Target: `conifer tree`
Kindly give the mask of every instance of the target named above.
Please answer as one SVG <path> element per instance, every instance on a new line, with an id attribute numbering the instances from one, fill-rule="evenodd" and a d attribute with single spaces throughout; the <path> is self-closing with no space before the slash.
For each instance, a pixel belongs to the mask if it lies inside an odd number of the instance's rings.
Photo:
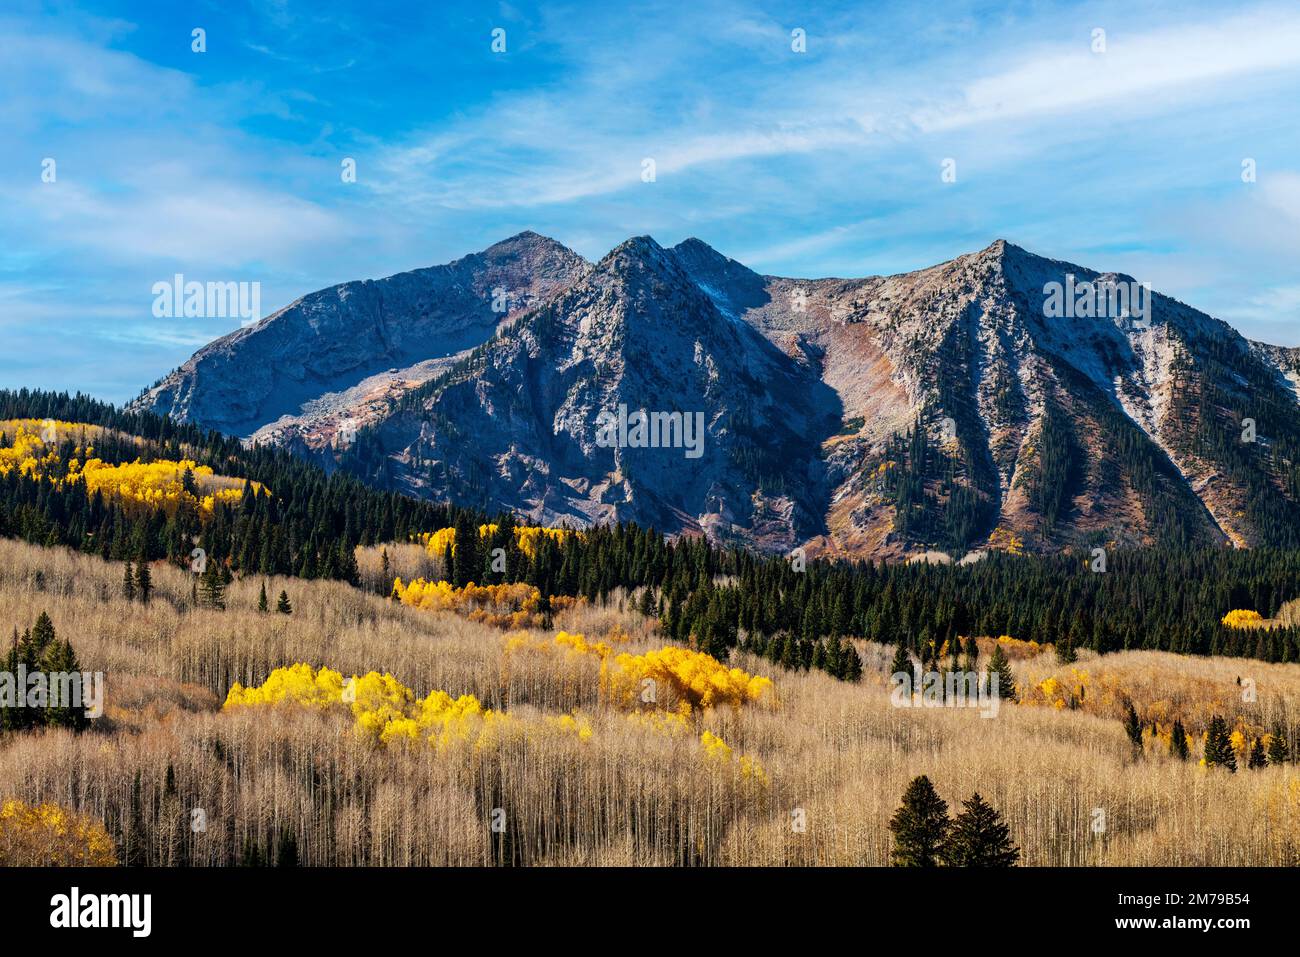
<path id="1" fill-rule="evenodd" d="M 133 566 L 131 561 L 127 560 L 125 564 L 123 583 L 123 595 L 127 602 L 133 602 L 136 597 L 136 581 Z"/>
<path id="2" fill-rule="evenodd" d="M 997 810 L 985 802 L 977 792 L 963 804 L 963 810 L 956 817 L 948 829 L 939 851 L 939 859 L 947 866 L 984 867 L 1011 867 L 1019 860 L 1020 850 L 1011 840 L 1008 827 Z"/>
<path id="3" fill-rule="evenodd" d="M 894 837 L 894 846 L 890 856 L 894 866 L 915 867 L 936 867 L 938 853 L 950 824 L 947 804 L 937 794 L 927 776 L 921 775 L 911 781 L 906 789 L 901 805 L 889 822 L 889 828 Z"/>
<path id="4" fill-rule="evenodd" d="M 909 682 L 915 680 L 914 671 L 912 660 L 904 644 L 900 642 L 897 646 L 890 667 L 890 677 L 902 673 L 908 674 Z"/>
<path id="5" fill-rule="evenodd" d="M 1256 738 L 1249 753 L 1248 766 L 1251 770 L 1265 767 L 1268 763 L 1262 739 Z"/>
<path id="6" fill-rule="evenodd" d="M 986 670 L 990 676 L 996 675 L 998 679 L 998 695 L 1000 699 L 1018 702 L 1018 693 L 1010 663 L 1000 645 L 996 645 Z"/>
<path id="7" fill-rule="evenodd" d="M 1131 701 L 1126 701 L 1123 722 L 1125 731 L 1136 753 L 1141 754 L 1143 750 L 1143 742 L 1142 725 L 1135 709 Z"/>
<path id="8" fill-rule="evenodd" d="M 269 607 L 265 581 L 261 583 L 258 602 L 258 611 L 262 613 L 266 613 L 269 611 Z"/>
<path id="9" fill-rule="evenodd" d="M 286 615 L 292 615 L 293 609 L 286 591 L 282 590 L 279 596 L 276 609 L 278 613 Z"/>
<path id="10" fill-rule="evenodd" d="M 1278 722 L 1269 738 L 1267 753 L 1269 763 L 1275 766 L 1285 764 L 1290 757 L 1288 744 L 1284 728 Z"/>
<path id="11" fill-rule="evenodd" d="M 218 567 L 219 563 L 210 560 L 200 578 L 200 592 L 203 604 L 214 609 L 225 610 L 225 585 Z"/>
<path id="12" fill-rule="evenodd" d="M 34 666 L 44 654 L 46 649 L 57 637 L 54 626 L 46 611 L 42 611 L 31 631 L 30 638 L 33 660 L 28 662 L 30 666 Z"/>
<path id="13" fill-rule="evenodd" d="M 151 571 L 148 562 L 142 558 L 137 562 L 136 571 L 136 590 L 142 604 L 149 605 L 153 587 Z"/>
<path id="14" fill-rule="evenodd" d="M 1226 722 L 1222 717 L 1215 715 L 1212 719 L 1207 734 L 1205 749 L 1204 762 L 1208 767 L 1221 766 L 1234 773 L 1237 769 L 1236 757 L 1231 744 L 1230 736 Z"/>
<path id="15" fill-rule="evenodd" d="M 835 676 L 849 683 L 855 683 L 861 680 L 863 672 L 863 665 L 860 655 L 852 643 L 847 642 L 840 646 L 839 661 L 839 671 Z"/>
<path id="16" fill-rule="evenodd" d="M 1077 661 L 1077 653 L 1075 652 L 1072 639 L 1068 636 L 1064 636 L 1056 642 L 1054 648 L 1057 661 L 1062 664 L 1071 664 Z"/>
<path id="17" fill-rule="evenodd" d="M 1186 731 L 1180 719 L 1175 721 L 1171 734 L 1169 749 L 1171 755 L 1181 760 L 1187 760 L 1189 753 L 1189 746 Z"/>

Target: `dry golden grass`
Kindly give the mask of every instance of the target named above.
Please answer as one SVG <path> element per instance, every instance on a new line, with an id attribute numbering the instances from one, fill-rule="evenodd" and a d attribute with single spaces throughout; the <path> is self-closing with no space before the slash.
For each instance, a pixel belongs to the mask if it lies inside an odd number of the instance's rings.
<path id="1" fill-rule="evenodd" d="M 1144 715 L 1185 718 L 1193 732 L 1211 711 L 1261 727 L 1282 720 L 1294 736 L 1300 711 L 1300 666 L 1134 652 L 1077 662 L 1093 688 L 1074 709 L 1046 704 L 1004 705 L 994 719 L 966 709 L 894 708 L 885 681 L 891 649 L 860 644 L 868 675 L 856 686 L 816 673 L 791 673 L 740 654 L 732 664 L 775 679 L 773 702 L 706 712 L 689 735 L 671 737 L 640 726 L 601 700 L 598 659 L 525 649 L 507 653 L 509 635 L 449 614 L 415 610 L 338 583 L 270 579 L 267 593 L 288 592 L 296 612 L 291 616 L 257 613 L 258 578 L 232 584 L 226 613 L 193 608 L 187 573 L 155 565 L 156 596 L 148 608 L 121 599 L 121 565 L 0 539 L 0 628 L 26 627 L 45 609 L 88 669 L 106 672 L 107 712 L 90 732 L 13 735 L 0 739 L 0 798 L 54 802 L 104 821 L 124 862 L 215 865 L 235 864 L 249 839 L 272 850 L 274 834 L 292 832 L 304 864 L 706 864 L 887 864 L 891 838 L 886 826 L 909 779 L 927 773 L 951 806 L 977 790 L 1005 815 L 1027 865 L 1293 865 L 1300 862 L 1300 765 L 1228 773 L 1174 760 L 1157 739 L 1136 759 L 1117 718 L 1119 695 L 1128 695 Z M 231 683 L 258 684 L 276 667 L 301 661 L 350 673 L 388 671 L 416 690 L 475 694 L 484 704 L 523 717 L 579 710 L 591 720 L 591 738 L 518 736 L 484 751 L 369 745 L 338 715 L 283 707 L 219 710 Z M 619 607 L 619 596 L 609 608 L 585 608 L 557 617 L 555 628 L 584 633 L 635 653 L 660 646 L 653 624 Z M 697 736 L 706 729 L 762 763 L 766 784 L 703 758 Z M 1021 687 L 1071 675 L 1046 653 L 1013 662 Z M 1254 679 L 1257 701 L 1243 702 L 1238 677 Z M 196 807 L 206 813 L 206 831 L 189 826 Z"/>

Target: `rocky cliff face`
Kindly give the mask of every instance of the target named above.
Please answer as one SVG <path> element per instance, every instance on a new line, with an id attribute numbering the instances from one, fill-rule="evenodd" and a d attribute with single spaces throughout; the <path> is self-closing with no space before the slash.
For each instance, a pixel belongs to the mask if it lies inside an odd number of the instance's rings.
<path id="1" fill-rule="evenodd" d="M 624 519 L 774 550 L 805 544 L 815 553 L 902 558 L 936 547 L 957 555 L 987 547 L 1036 550 L 1153 543 L 1277 544 L 1300 528 L 1300 351 L 1247 342 L 1228 325 L 1119 276 L 1039 257 L 1004 241 L 926 270 L 884 278 L 800 280 L 759 275 L 694 238 L 667 250 L 645 237 L 627 241 L 592 268 L 552 241 L 526 234 L 458 263 L 406 275 L 438 274 L 437 291 L 386 300 L 388 308 L 336 307 L 352 284 L 309 296 L 263 323 L 267 345 L 251 350 L 238 333 L 206 348 L 141 401 L 160 412 L 245 434 L 304 443 L 303 418 L 351 415 L 368 424 L 339 460 L 376 483 L 528 515 L 536 521 L 580 523 Z M 639 445 L 636 413 L 642 409 L 657 428 L 702 423 L 701 447 Z M 482 296 L 504 273 L 525 293 L 501 333 Z M 412 310 L 438 337 L 395 334 L 400 309 Z M 254 368 L 285 352 L 310 356 L 267 371 Z M 382 365 L 407 369 L 399 379 L 371 379 Z M 346 365 L 352 339 L 372 358 Z M 600 426 L 615 417 L 613 440 Z"/>
<path id="2" fill-rule="evenodd" d="M 458 356 L 489 339 L 501 322 L 530 310 L 572 284 L 589 266 L 581 257 L 552 240 L 527 231 L 458 261 L 374 280 L 350 282 L 311 293 L 257 323 L 214 341 L 144 394 L 136 405 L 235 434 L 315 449 L 333 440 L 341 421 L 354 420 L 354 428 L 372 420 L 388 400 L 429 379 Z"/>

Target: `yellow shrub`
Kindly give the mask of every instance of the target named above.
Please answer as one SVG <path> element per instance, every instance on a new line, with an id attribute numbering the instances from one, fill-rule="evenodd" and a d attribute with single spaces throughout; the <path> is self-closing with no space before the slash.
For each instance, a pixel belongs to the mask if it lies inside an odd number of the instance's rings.
<path id="1" fill-rule="evenodd" d="M 486 709 L 474 695 L 453 696 L 438 689 L 422 698 L 390 674 L 371 673 L 345 681 L 341 673 L 324 667 L 316 671 L 309 665 L 301 663 L 273 670 L 263 685 L 247 689 L 236 683 L 231 687 L 223 708 L 288 705 L 316 710 L 349 710 L 354 720 L 354 732 L 361 738 L 383 745 L 420 741 L 441 752 L 462 744 L 479 750 L 496 746 L 503 732 L 571 734 L 585 741 L 593 735 L 589 720 L 578 715 L 547 716 L 536 722 L 518 721 L 504 712 Z"/>
<path id="2" fill-rule="evenodd" d="M 102 823 L 89 816 L 75 813 L 56 804 L 48 802 L 33 806 L 17 799 L 5 800 L 0 810 L 0 866 L 115 866 L 117 862 L 113 842 Z"/>

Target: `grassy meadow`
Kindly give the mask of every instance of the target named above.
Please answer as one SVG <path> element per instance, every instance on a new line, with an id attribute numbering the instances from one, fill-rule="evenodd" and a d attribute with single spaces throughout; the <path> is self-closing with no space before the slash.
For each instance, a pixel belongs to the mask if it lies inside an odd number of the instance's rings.
<path id="1" fill-rule="evenodd" d="M 0 801 L 51 802 L 103 824 L 122 864 L 223 866 L 274 861 L 284 853 L 307 865 L 887 865 L 891 846 L 888 823 L 910 778 L 926 773 L 953 810 L 975 790 L 1003 814 L 1026 865 L 1294 865 L 1300 862 L 1300 764 L 1230 772 L 1197 764 L 1208 717 L 1220 713 L 1248 743 L 1281 723 L 1294 743 L 1300 718 L 1300 665 L 1134 651 L 1058 664 L 1050 650 L 1014 648 L 1010 658 L 1023 699 L 986 719 L 975 709 L 894 707 L 887 677 L 892 648 L 858 643 L 867 673 L 856 685 L 737 654 L 729 665 L 773 680 L 758 700 L 694 710 L 668 733 L 659 718 L 677 712 L 673 694 L 634 708 L 604 692 L 604 660 L 558 648 L 550 631 L 508 632 L 449 613 L 415 609 L 337 582 L 267 579 L 272 611 L 257 611 L 261 578 L 238 579 L 228 587 L 225 612 L 194 606 L 191 575 L 159 562 L 152 567 L 155 591 L 148 606 L 123 598 L 122 566 L 73 552 L 0 539 L 0 629 L 28 629 L 43 610 L 74 647 L 83 669 L 106 674 L 106 712 L 82 734 L 60 729 L 0 736 Z M 420 695 L 439 689 L 518 719 L 511 732 L 429 747 L 399 740 L 379 743 L 357 734 L 345 712 L 286 704 L 222 708 L 233 682 L 256 687 L 275 669 L 301 662 L 354 675 L 385 671 Z M 663 647 L 655 622 L 642 617 L 626 595 L 607 605 L 557 613 L 553 628 L 607 643 L 615 654 L 639 655 Z M 1120 720 L 1124 700 L 1131 700 L 1148 725 L 1141 755 L 1131 747 Z M 1170 756 L 1165 734 L 1175 717 L 1186 724 L 1194 746 L 1190 761 Z M 418 547 L 390 553 L 396 574 L 423 573 Z M 274 613 L 275 598 L 283 588 L 293 603 L 292 615 Z M 376 556 L 360 555 L 363 578 L 376 575 Z"/>

